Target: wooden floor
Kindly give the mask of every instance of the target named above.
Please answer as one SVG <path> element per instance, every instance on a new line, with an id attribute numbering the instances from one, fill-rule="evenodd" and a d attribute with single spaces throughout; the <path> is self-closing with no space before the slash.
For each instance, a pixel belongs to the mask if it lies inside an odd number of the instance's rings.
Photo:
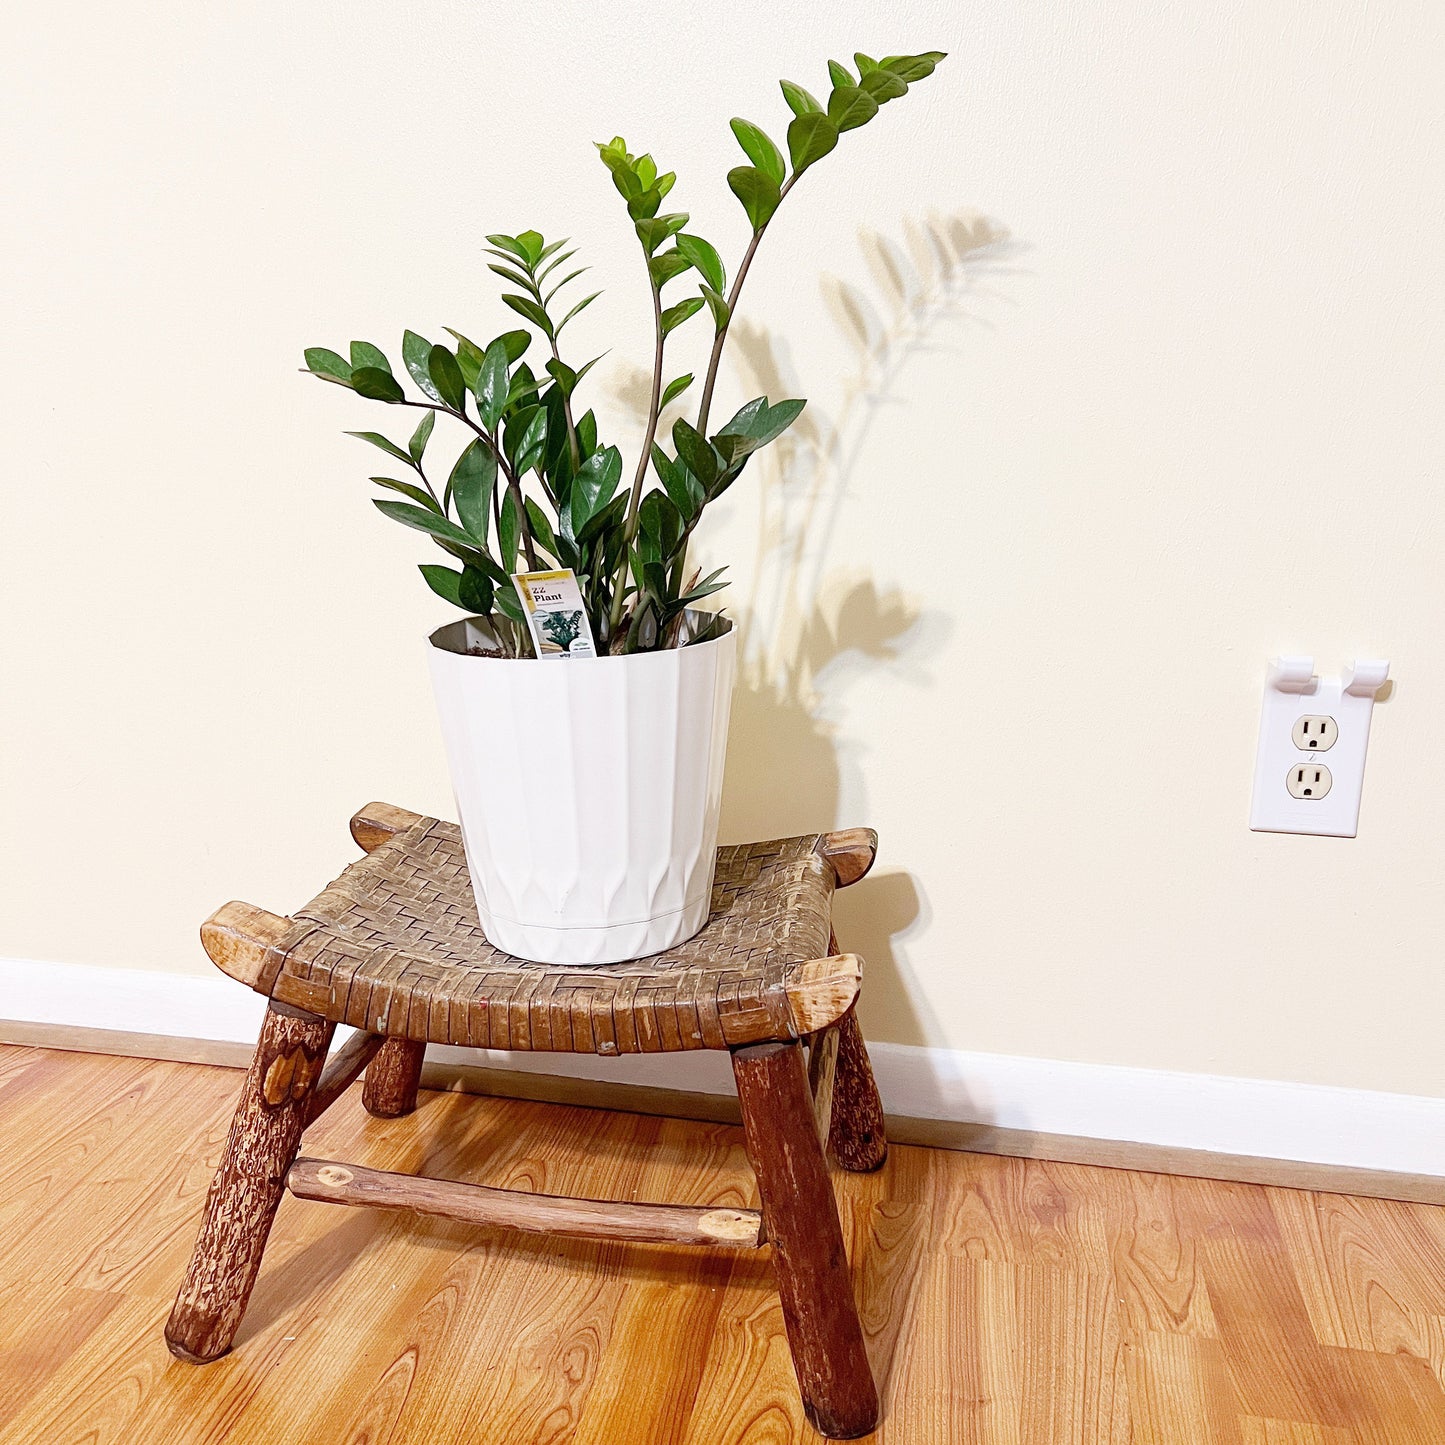
<path id="1" fill-rule="evenodd" d="M 0 1047 L 0 1442 L 54 1445 L 272 1445 L 562 1445 L 718 1445 L 807 1441 L 765 1250 L 741 1256 L 658 1248 L 561 1243 L 286 1199 L 236 1352 L 204 1369 L 172 1362 L 160 1336 L 240 1078 L 235 1071 L 81 1054 Z M 1445 1209 L 915 1148 L 896 1148 L 880 1175 L 836 1177 L 858 1294 L 885 1408 L 877 1440 L 915 1445 L 1114 1445 L 1324 1445 L 1445 1443 Z M 355 1089 L 307 1136 L 306 1152 L 529 1189 L 732 1206 L 755 1202 L 737 1128 L 435 1093 L 410 1120 L 370 1120 Z"/>

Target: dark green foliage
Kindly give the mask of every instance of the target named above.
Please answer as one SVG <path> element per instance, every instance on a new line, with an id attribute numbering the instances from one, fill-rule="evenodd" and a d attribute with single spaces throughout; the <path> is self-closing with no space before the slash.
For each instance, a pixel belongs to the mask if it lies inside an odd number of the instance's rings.
<path id="1" fill-rule="evenodd" d="M 707 426 L 718 365 L 746 269 L 764 232 L 801 175 L 937 67 L 942 52 L 914 56 L 853 57 L 858 73 L 830 60 L 827 103 L 791 81 L 780 82 L 788 110 L 785 152 L 761 125 L 735 117 L 730 126 L 748 161 L 726 175 L 753 232 L 732 284 L 716 247 L 690 230 L 686 212 L 661 210 L 677 179 L 617 136 L 597 147 L 639 239 L 653 302 L 656 345 L 648 429 L 630 488 L 624 486 L 621 452 L 600 441 L 592 411 L 574 417 L 573 401 L 596 357 L 576 367 L 559 353 L 563 332 L 601 293 L 558 303 L 559 294 L 584 274 L 566 240 L 547 241 L 539 231 L 486 236 L 487 268 L 507 284 L 501 300 L 527 324 L 481 345 L 448 327 L 452 347 L 408 330 L 402 336 L 400 376 L 380 347 L 353 340 L 346 353 L 311 347 L 303 355 L 308 372 L 369 399 L 424 411 L 405 445 L 372 431 L 352 433 L 411 471 L 415 480 L 373 476 L 372 483 L 402 500 L 373 499 L 382 514 L 430 537 L 458 566 L 426 564 L 419 569 L 433 593 L 489 621 L 504 647 L 521 652 L 523 612 L 510 575 L 555 563 L 576 571 L 592 633 L 603 651 L 626 652 L 676 645 L 681 613 L 726 585 L 717 571 L 703 578 L 688 573 L 688 543 L 706 508 L 736 480 L 753 454 L 780 436 L 804 408 L 803 400 L 753 399 L 716 432 Z M 657 441 L 660 412 L 694 383 L 690 371 L 663 385 L 665 342 L 706 306 L 714 334 L 695 423 L 680 418 L 671 426 L 672 456 Z M 439 495 L 429 476 L 428 454 L 437 415 L 444 414 L 467 433 Z M 542 623 L 552 641 L 565 650 L 580 632 L 581 617 L 550 613 Z M 539 334 L 548 354 L 534 369 L 522 360 Z M 686 276 L 697 290 L 664 300 L 663 291 Z M 716 635 L 710 626 L 692 640 Z"/>

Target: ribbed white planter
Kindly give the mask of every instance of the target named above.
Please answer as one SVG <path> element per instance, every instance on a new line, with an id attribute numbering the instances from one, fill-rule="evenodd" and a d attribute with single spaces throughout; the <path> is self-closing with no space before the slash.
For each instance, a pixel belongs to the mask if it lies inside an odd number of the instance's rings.
<path id="1" fill-rule="evenodd" d="M 526 959 L 590 966 L 652 954 L 684 942 L 704 925 L 709 910 L 736 648 L 735 632 L 682 648 L 628 656 L 562 660 L 508 659 L 468 655 L 470 644 L 492 645 L 483 623 L 467 618 L 431 633 L 431 671 L 471 878 L 482 926 L 493 944 Z"/>

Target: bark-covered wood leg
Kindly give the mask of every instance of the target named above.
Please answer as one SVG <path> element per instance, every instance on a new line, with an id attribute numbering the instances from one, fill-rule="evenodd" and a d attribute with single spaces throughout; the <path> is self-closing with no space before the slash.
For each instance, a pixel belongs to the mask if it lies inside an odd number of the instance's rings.
<path id="1" fill-rule="evenodd" d="M 420 1077 L 427 1044 L 399 1038 L 389 1038 L 366 1069 L 363 1090 L 363 1105 L 368 1112 L 377 1117 L 394 1118 L 405 1116 L 415 1110 Z"/>
<path id="2" fill-rule="evenodd" d="M 758 1180 L 766 1234 L 771 1243 L 787 1334 L 807 1417 L 820 1434 L 848 1440 L 868 1433 L 877 1425 L 878 1400 L 854 1300 L 835 1200 L 817 1130 L 800 1044 L 772 1042 L 738 1048 L 732 1053 L 748 1156 Z"/>
<path id="3" fill-rule="evenodd" d="M 854 1014 L 851 1010 L 835 1027 L 838 1037 L 838 1052 L 834 1075 L 830 1135 L 829 1142 L 835 1158 L 841 1167 L 851 1172 L 871 1172 L 882 1166 L 887 1156 L 887 1143 L 882 1105 L 863 1038 Z"/>
<path id="4" fill-rule="evenodd" d="M 254 1061 L 246 1077 L 220 1165 L 207 1195 L 200 1233 L 164 1334 L 173 1355 L 192 1364 L 211 1361 L 228 1352 L 249 1300 L 278 1203 L 284 1191 L 286 1175 L 295 1158 L 334 1029 L 332 1022 L 272 1001 L 267 1008 Z"/>

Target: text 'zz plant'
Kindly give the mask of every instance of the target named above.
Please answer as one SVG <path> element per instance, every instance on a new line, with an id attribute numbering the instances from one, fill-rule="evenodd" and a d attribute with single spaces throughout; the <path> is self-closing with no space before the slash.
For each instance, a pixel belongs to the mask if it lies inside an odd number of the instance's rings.
<path id="1" fill-rule="evenodd" d="M 688 228 L 688 214 L 661 210 L 676 181 L 646 154 L 632 155 L 620 136 L 598 147 L 627 208 L 645 257 L 653 310 L 655 345 L 645 437 L 626 487 L 622 454 L 600 438 L 593 410 L 578 413 L 578 389 L 598 357 L 574 368 L 561 353 L 566 326 L 600 293 L 589 294 L 564 309 L 558 297 L 586 268 L 564 270 L 574 253 L 566 240 L 548 241 L 536 231 L 488 236 L 489 269 L 513 287 L 501 299 L 528 324 L 481 345 L 449 327 L 450 344 L 405 331 L 400 376 L 380 347 L 355 340 L 347 356 L 323 347 L 304 352 L 308 372 L 378 402 L 425 412 L 404 443 L 371 431 L 353 433 L 383 451 L 412 476 L 371 478 L 394 496 L 374 502 L 390 518 L 427 534 L 460 566 L 422 565 L 424 579 L 444 599 L 483 619 L 502 652 L 517 657 L 531 650 L 511 574 L 555 565 L 575 571 L 598 651 L 626 654 L 705 641 L 724 623 L 682 626 L 686 609 L 727 584 L 688 571 L 689 542 L 706 508 L 735 481 L 752 455 L 780 435 L 804 408 L 803 400 L 753 399 L 717 430 L 710 432 L 712 400 L 725 342 L 750 265 L 775 213 L 806 171 L 836 148 L 843 137 L 932 73 L 944 54 L 855 58 L 857 73 L 833 61 L 826 104 L 792 81 L 780 82 L 791 115 L 784 152 L 761 127 L 738 118 L 730 125 L 749 162 L 726 176 L 751 225 L 751 236 L 730 280 L 717 248 Z M 694 383 L 692 372 L 665 381 L 665 355 L 672 332 L 706 309 L 714 330 L 695 420 L 674 423 L 670 451 L 656 439 L 661 411 Z M 442 480 L 433 465 L 432 431 L 440 413 L 472 434 Z M 525 360 L 540 335 L 545 356 L 537 370 Z M 697 289 L 673 300 L 684 279 Z"/>

